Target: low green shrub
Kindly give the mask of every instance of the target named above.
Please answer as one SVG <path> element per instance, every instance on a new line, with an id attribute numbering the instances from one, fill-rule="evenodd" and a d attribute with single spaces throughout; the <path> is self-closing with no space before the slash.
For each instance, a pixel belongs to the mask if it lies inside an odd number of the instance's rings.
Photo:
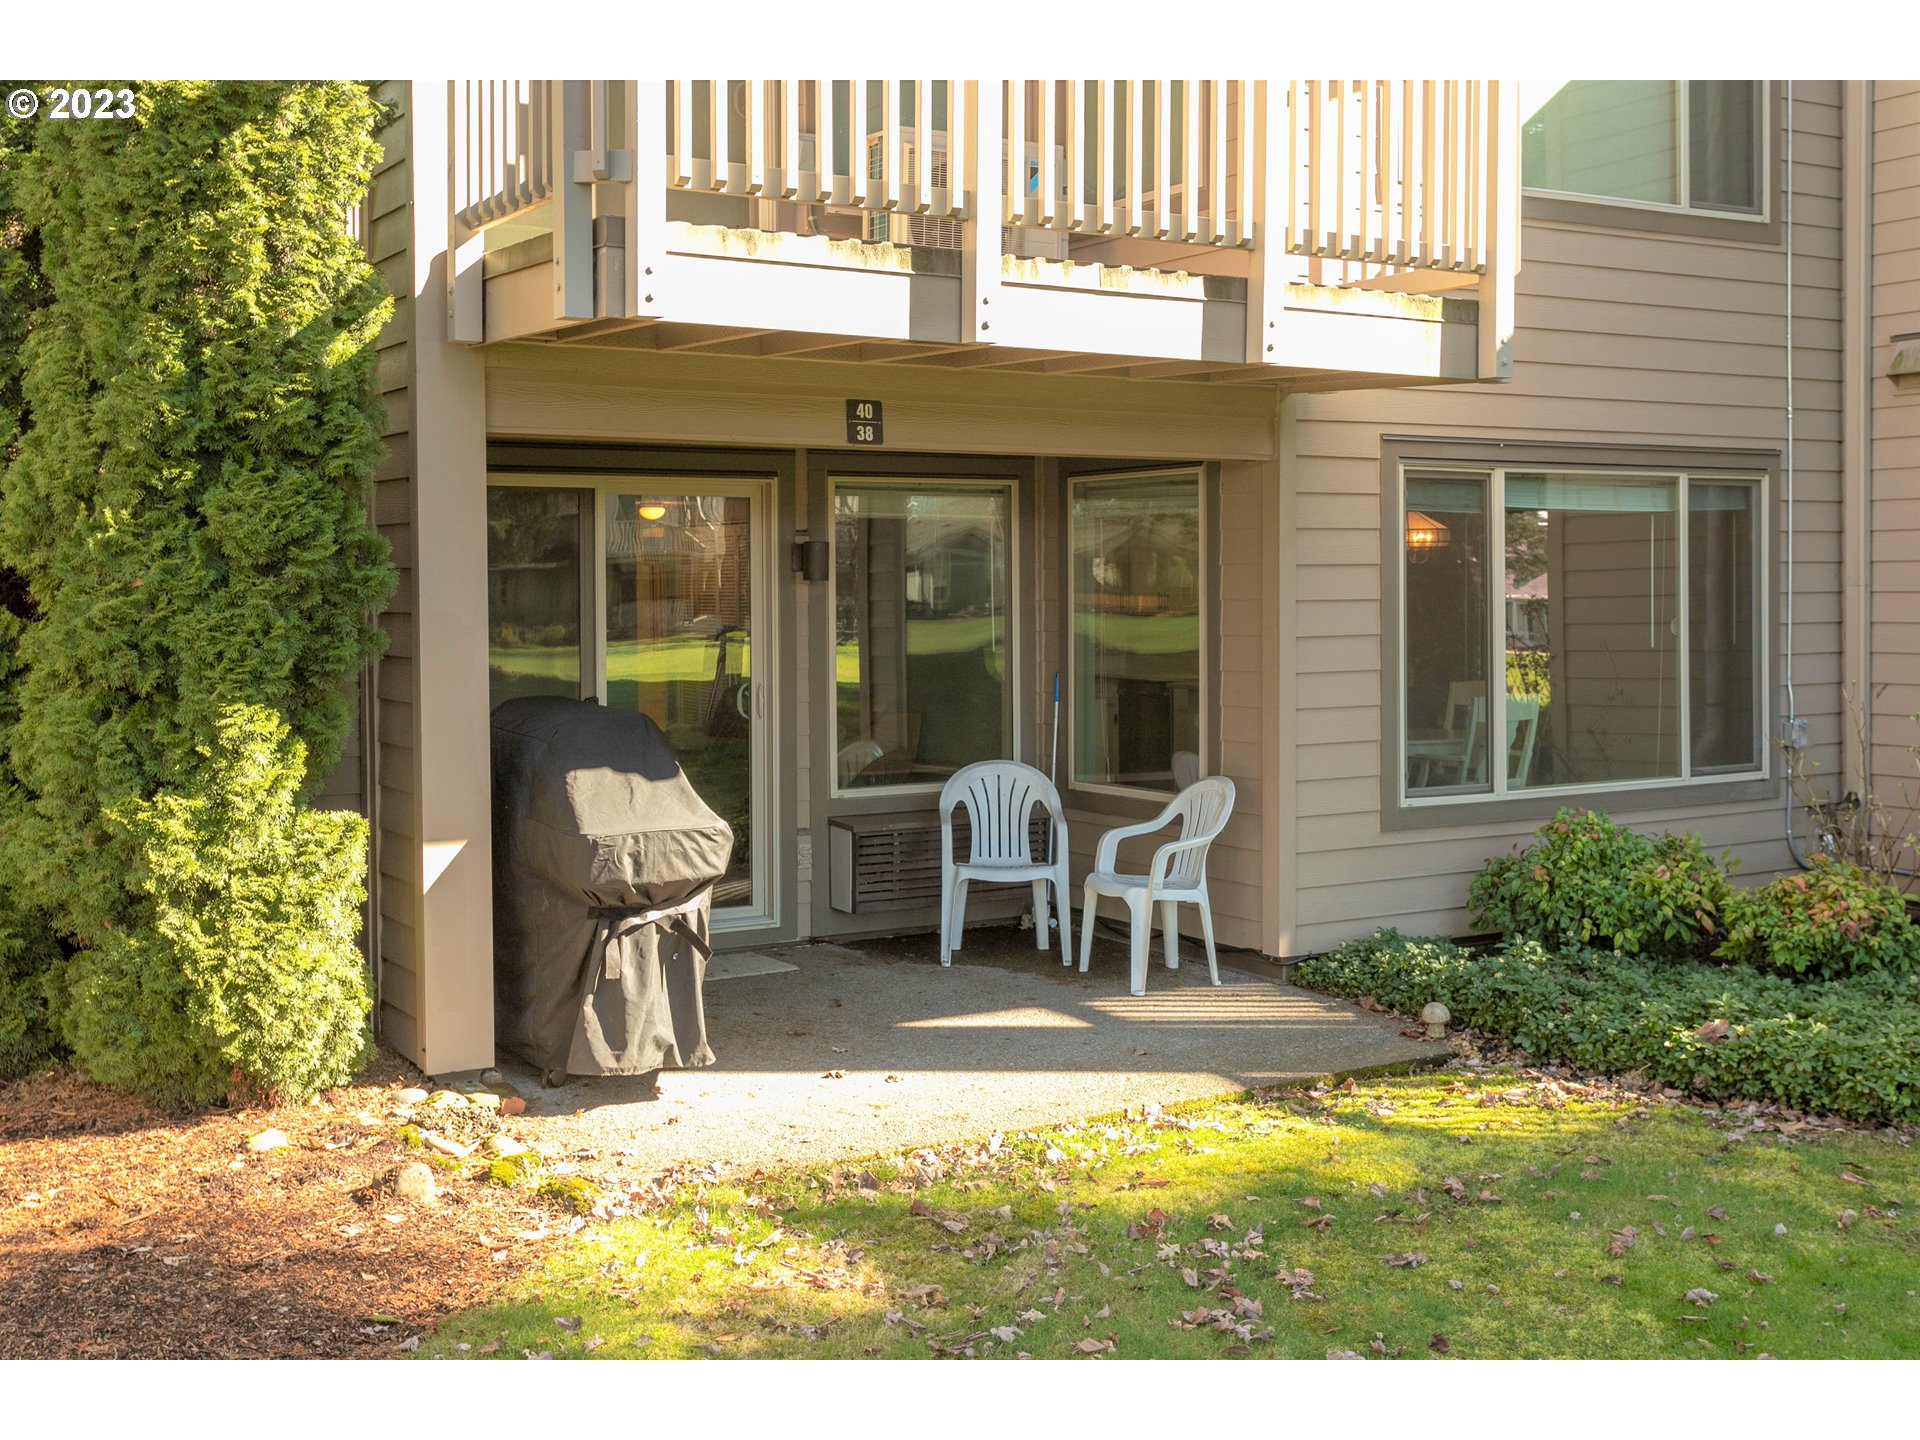
<path id="1" fill-rule="evenodd" d="M 1852 864 L 1821 857 L 1809 873 L 1784 873 L 1757 890 L 1735 892 L 1726 914 L 1727 932 L 1716 952 L 1724 958 L 1813 978 L 1832 978 L 1879 971 L 1905 976 L 1920 966 L 1920 929 L 1909 917 L 1902 894 Z"/>
<path id="2" fill-rule="evenodd" d="M 238 1091 L 295 1101 L 350 1079 L 367 1056 L 370 996 L 357 936 L 365 846 L 365 821 L 350 813 L 308 809 L 294 799 L 305 768 L 304 748 L 273 713 L 260 707 L 231 706 L 220 713 L 218 740 L 204 751 L 204 770 L 186 787 L 110 810 L 109 822 L 129 836 L 139 863 L 132 884 L 144 901 L 139 921 L 68 962 L 67 1037 L 79 1066 L 96 1080 L 133 1090 L 159 1105 L 203 1104 Z"/>
<path id="3" fill-rule="evenodd" d="M 1561 809 L 1535 832 L 1535 841 L 1520 853 L 1492 858 L 1470 882 L 1468 904 L 1475 924 L 1560 949 L 1605 946 L 1621 953 L 1665 959 L 1704 958 L 1712 953 L 1724 930 L 1723 912 L 1731 891 L 1728 865 L 1707 855 L 1698 835 L 1664 835 L 1652 840 L 1595 812 Z"/>
<path id="4" fill-rule="evenodd" d="M 1448 1006 L 1457 1022 L 1504 1038 L 1535 1059 L 1613 1075 L 1631 1072 L 1717 1100 L 1758 1100 L 1868 1122 L 1920 1122 L 1920 975 L 1863 974 L 1835 981 L 1797 981 L 1745 966 L 1686 964 L 1655 966 L 1602 951 L 1556 955 L 1531 940 L 1509 939 L 1496 953 L 1476 955 L 1445 940 L 1413 939 L 1385 929 L 1297 965 L 1294 978 L 1307 987 L 1349 996 L 1367 996 L 1409 1014 L 1436 1000 Z M 1726 1039 L 1704 1038 L 1697 1032 L 1714 1020 L 1725 1022 Z"/>

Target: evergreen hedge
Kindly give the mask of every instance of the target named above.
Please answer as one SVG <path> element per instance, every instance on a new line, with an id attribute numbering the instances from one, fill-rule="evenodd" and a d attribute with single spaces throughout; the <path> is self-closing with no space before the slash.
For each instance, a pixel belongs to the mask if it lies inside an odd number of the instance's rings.
<path id="1" fill-rule="evenodd" d="M 377 155 L 375 102 L 362 84 L 159 81 L 140 85 L 133 120 L 35 121 L 0 131 L 0 338 L 24 335 L 15 369 L 0 368 L 0 442 L 12 435 L 0 505 L 0 590 L 17 594 L 0 628 L 0 862 L 13 904 L 77 952 L 56 992 L 63 1031 L 83 1069 L 166 1100 L 201 1098 L 233 1084 L 293 1096 L 348 1078 L 357 1048 L 337 1043 L 340 1018 L 364 1026 L 366 987 L 342 983 L 354 936 L 328 920 L 304 986 L 259 949 L 293 942 L 291 929 L 227 930 L 244 912 L 182 898 L 164 877 L 185 872 L 162 853 L 182 840 L 180 805 L 196 805 L 198 844 L 245 849 L 261 887 L 271 867 L 321 863 L 312 877 L 332 898 L 281 896 L 286 913 L 336 916 L 359 894 L 357 817 L 312 817 L 297 804 L 336 764 L 349 723 L 347 682 L 380 642 L 372 621 L 394 579 L 366 510 L 367 482 L 379 451 L 373 344 L 392 303 L 342 219 L 365 192 Z M 273 1040 L 282 1029 L 328 1038 L 311 1054 Z M 176 919 L 199 914 L 204 943 L 189 944 Z M 244 828 L 271 810 L 276 843 Z M 247 745 L 235 737 L 234 706 L 246 707 Z"/>

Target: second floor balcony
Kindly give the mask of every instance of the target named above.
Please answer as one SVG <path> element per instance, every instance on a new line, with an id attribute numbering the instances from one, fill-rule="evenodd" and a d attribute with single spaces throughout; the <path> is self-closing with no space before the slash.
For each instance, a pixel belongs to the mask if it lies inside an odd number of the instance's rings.
<path id="1" fill-rule="evenodd" d="M 1506 81 L 901 81 L 453 81 L 448 92 L 452 199 L 448 248 L 454 338 L 469 342 L 610 337 L 663 350 L 1329 385 L 1506 378 L 1510 374 L 1514 275 L 1518 265 L 1518 86 Z"/>

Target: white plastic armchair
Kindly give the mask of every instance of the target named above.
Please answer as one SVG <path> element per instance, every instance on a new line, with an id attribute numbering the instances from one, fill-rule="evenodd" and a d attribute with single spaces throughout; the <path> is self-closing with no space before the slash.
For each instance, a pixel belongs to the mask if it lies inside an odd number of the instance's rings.
<path id="1" fill-rule="evenodd" d="M 940 964 L 949 967 L 953 951 L 960 949 L 968 882 L 1032 883 L 1037 949 L 1048 948 L 1049 914 L 1047 891 L 1051 885 L 1060 920 L 1062 965 L 1072 964 L 1071 919 L 1066 822 L 1058 790 L 1042 772 L 1016 761 L 987 761 L 965 766 L 947 781 L 941 794 L 941 897 Z M 1030 814 L 1036 805 L 1043 806 L 1052 820 L 1048 859 L 1032 855 L 1030 841 Z M 953 860 L 953 811 L 958 804 L 967 808 L 970 831 L 969 856 L 963 863 Z"/>
<path id="2" fill-rule="evenodd" d="M 1100 895 L 1123 899 L 1129 907 L 1131 951 L 1130 994 L 1144 995 L 1154 906 L 1160 906 L 1167 969 L 1178 969 L 1178 904 L 1198 905 L 1212 984 L 1220 984 L 1205 866 L 1209 847 L 1225 828 L 1233 807 L 1236 789 L 1230 779 L 1212 776 L 1185 788 L 1151 822 L 1108 830 L 1099 842 L 1093 871 L 1086 877 L 1081 918 L 1080 971 L 1086 973 L 1090 960 L 1093 923 Z M 1119 843 L 1125 838 L 1156 833 L 1177 818 L 1182 822 L 1180 838 L 1158 847 L 1145 875 L 1117 873 Z"/>

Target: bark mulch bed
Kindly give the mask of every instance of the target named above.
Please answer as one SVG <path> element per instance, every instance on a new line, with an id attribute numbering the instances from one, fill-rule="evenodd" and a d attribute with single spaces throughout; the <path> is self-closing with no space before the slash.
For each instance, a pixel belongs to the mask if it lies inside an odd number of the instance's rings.
<path id="1" fill-rule="evenodd" d="M 311 1106 L 165 1113 L 59 1069 L 0 1089 L 0 1358 L 377 1357 L 401 1353 L 413 1337 L 450 1311 L 476 1303 L 582 1223 L 528 1191 L 484 1183 L 484 1151 L 455 1168 L 435 1167 L 439 1198 L 419 1206 L 396 1198 L 388 1181 L 398 1165 L 422 1155 L 400 1139 L 395 1091 L 422 1083 L 407 1063 L 385 1052 L 354 1086 L 327 1093 Z M 262 1153 L 248 1149 L 248 1138 L 270 1127 L 285 1132 L 290 1148 Z M 540 1152 L 538 1120 L 528 1115 L 505 1123 L 510 1132 Z"/>

